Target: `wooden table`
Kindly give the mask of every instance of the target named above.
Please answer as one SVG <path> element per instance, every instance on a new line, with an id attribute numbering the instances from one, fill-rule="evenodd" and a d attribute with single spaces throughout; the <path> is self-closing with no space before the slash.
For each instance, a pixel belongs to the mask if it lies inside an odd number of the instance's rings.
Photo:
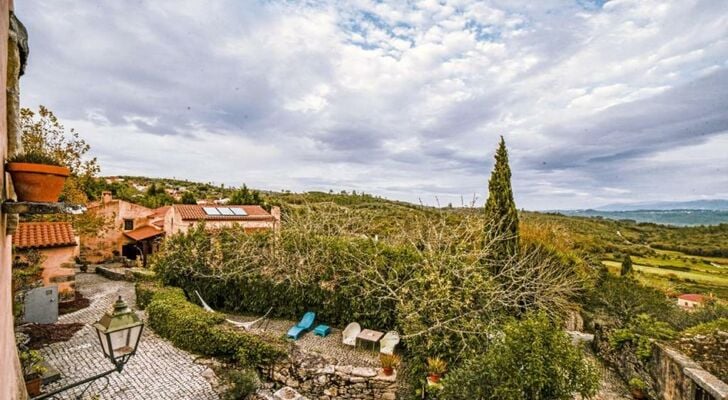
<path id="1" fill-rule="evenodd" d="M 376 344 L 381 338 L 385 333 L 368 329 L 363 329 L 357 336 L 358 343 L 363 346 L 363 342 L 370 342 L 373 350 L 374 350 Z"/>

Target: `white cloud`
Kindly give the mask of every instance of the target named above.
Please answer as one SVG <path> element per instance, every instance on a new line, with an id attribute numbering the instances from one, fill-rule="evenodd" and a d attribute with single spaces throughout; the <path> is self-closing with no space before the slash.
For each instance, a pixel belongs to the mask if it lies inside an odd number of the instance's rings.
<path id="1" fill-rule="evenodd" d="M 587 207 L 632 195 L 636 201 L 686 196 L 681 188 L 685 162 L 677 156 L 692 145 L 727 151 L 725 141 L 714 139 L 728 128 L 726 98 L 716 90 L 690 91 L 691 86 L 721 81 L 728 66 L 728 3 L 709 1 L 611 0 L 601 8 L 551 2 L 476 1 L 472 0 L 411 2 L 360 0 L 350 2 L 226 1 L 142 2 L 132 8 L 120 3 L 84 4 L 69 1 L 21 2 L 15 6 L 30 32 L 31 57 L 21 96 L 24 106 L 49 105 L 66 123 L 88 136 L 106 172 L 184 177 L 276 189 L 355 189 L 404 199 L 460 203 L 460 195 L 483 197 L 497 137 L 505 134 L 510 150 L 518 206 L 529 208 Z M 711 169 L 728 167 L 723 159 L 693 160 L 689 170 L 699 172 L 691 186 L 695 196 L 719 195 Z"/>

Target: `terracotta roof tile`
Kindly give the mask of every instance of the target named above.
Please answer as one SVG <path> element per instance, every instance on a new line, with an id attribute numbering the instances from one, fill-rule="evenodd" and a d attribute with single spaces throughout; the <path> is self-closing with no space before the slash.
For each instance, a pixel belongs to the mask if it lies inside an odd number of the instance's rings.
<path id="1" fill-rule="evenodd" d="M 684 300 L 696 302 L 703 302 L 704 300 L 704 296 L 699 294 L 683 294 L 678 297 L 679 299 Z"/>
<path id="2" fill-rule="evenodd" d="M 142 240 L 163 234 L 164 232 L 161 230 L 149 225 L 145 225 L 131 231 L 123 233 L 132 239 L 137 240 L 137 241 Z"/>
<path id="3" fill-rule="evenodd" d="M 63 247 L 77 245 L 71 224 L 67 222 L 28 222 L 26 223 L 20 223 L 16 232 L 13 236 L 13 244 L 17 249 L 34 248 Z"/>
<path id="4" fill-rule="evenodd" d="M 231 221 L 238 220 L 242 221 L 249 220 L 274 220 L 274 217 L 264 209 L 257 205 L 220 205 L 216 206 L 196 205 L 173 205 L 174 209 L 178 212 L 183 220 L 222 220 Z M 207 215 L 204 210 L 205 207 L 230 208 L 240 208 L 244 210 L 247 215 L 243 216 L 227 215 Z"/>

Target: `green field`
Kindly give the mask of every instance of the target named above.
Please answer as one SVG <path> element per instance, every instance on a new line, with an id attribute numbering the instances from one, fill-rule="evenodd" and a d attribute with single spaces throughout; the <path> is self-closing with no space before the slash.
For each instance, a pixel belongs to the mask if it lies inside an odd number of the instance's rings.
<path id="1" fill-rule="evenodd" d="M 637 279 L 648 285 L 662 289 L 672 294 L 691 293 L 712 294 L 723 299 L 728 299 L 728 273 L 725 269 L 719 272 L 709 271 L 702 267 L 693 269 L 690 264 L 680 264 L 677 260 L 673 259 L 666 263 L 662 259 L 656 260 L 647 259 L 648 262 L 659 261 L 658 265 L 643 263 L 646 259 L 639 257 L 634 257 L 633 269 L 635 270 Z M 621 262 L 606 260 L 602 263 L 607 266 L 611 273 L 618 274 L 621 268 Z M 670 269 L 658 266 L 668 264 L 673 267 L 686 268 L 687 270 Z"/>

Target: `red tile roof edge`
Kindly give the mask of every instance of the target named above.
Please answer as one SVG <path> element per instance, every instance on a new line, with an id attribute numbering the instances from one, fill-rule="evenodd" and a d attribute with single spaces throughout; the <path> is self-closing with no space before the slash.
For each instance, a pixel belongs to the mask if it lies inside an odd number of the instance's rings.
<path id="1" fill-rule="evenodd" d="M 683 294 L 677 297 L 680 298 L 678 299 L 697 302 L 701 302 L 705 300 L 705 296 L 698 294 Z"/>
<path id="2" fill-rule="evenodd" d="M 69 222 L 44 222 L 27 222 L 19 223 L 16 231 L 13 237 L 13 245 L 18 249 L 67 247 L 78 245 L 72 226 Z"/>

